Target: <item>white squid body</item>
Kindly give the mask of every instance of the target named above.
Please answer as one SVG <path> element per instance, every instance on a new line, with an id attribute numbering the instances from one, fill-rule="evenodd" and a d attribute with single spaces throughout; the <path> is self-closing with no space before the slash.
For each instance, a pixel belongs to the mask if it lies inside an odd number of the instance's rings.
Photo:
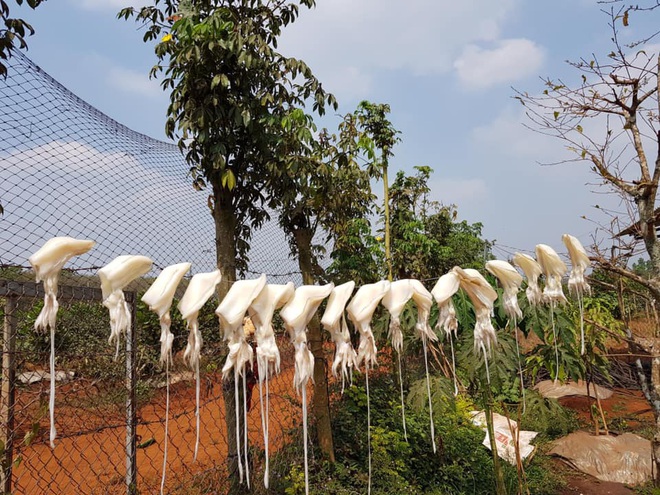
<path id="1" fill-rule="evenodd" d="M 307 336 L 306 331 L 307 325 L 323 300 L 328 297 L 335 285 L 331 283 L 323 286 L 306 285 L 297 288 L 293 297 L 279 313 L 289 333 L 290 338 L 295 350 L 295 366 L 294 387 L 300 393 L 305 387 L 309 379 L 313 377 L 314 357 L 307 345 Z"/>
<path id="2" fill-rule="evenodd" d="M 542 302 L 542 293 L 539 284 L 539 278 L 543 271 L 538 262 L 530 256 L 522 253 L 515 253 L 513 260 L 514 264 L 521 268 L 527 279 L 527 285 L 526 294 L 528 302 L 532 305 L 535 306 Z"/>
<path id="3" fill-rule="evenodd" d="M 471 269 L 463 269 L 459 267 L 455 267 L 451 270 L 458 276 L 460 286 L 468 295 L 474 307 L 476 320 L 474 331 L 474 344 L 475 350 L 480 349 L 486 354 L 489 354 L 493 346 L 497 343 L 497 338 L 495 330 L 492 324 L 491 315 L 494 307 L 494 303 L 497 298 L 497 293 L 482 275 L 477 270 Z"/>
<path id="4" fill-rule="evenodd" d="M 266 275 L 262 274 L 258 279 L 237 281 L 233 284 L 225 297 L 218 307 L 215 312 L 219 319 L 224 332 L 224 340 L 228 342 L 229 353 L 222 370 L 223 379 L 227 379 L 232 370 L 243 377 L 246 363 L 252 365 L 253 353 L 252 347 L 247 342 L 243 328 L 243 323 L 247 310 L 266 285 Z"/>
<path id="5" fill-rule="evenodd" d="M 245 373 L 247 363 L 252 367 L 253 355 L 252 348 L 246 339 L 243 323 L 248 308 L 259 295 L 266 285 L 266 275 L 262 274 L 259 278 L 251 280 L 245 280 L 234 282 L 230 289 L 218 307 L 215 312 L 224 331 L 224 340 L 228 342 L 229 352 L 222 370 L 223 379 L 227 379 L 233 369 L 235 390 L 236 436 L 239 476 L 241 483 L 243 479 L 243 467 L 241 463 L 241 458 L 239 408 L 239 393 L 238 388 L 239 378 L 243 376 L 243 424 L 244 446 L 244 458 L 247 486 L 250 487 L 250 481 L 248 457 L 247 401 Z"/>
<path id="6" fill-rule="evenodd" d="M 461 288 L 458 276 L 455 272 L 451 271 L 439 278 L 431 292 L 435 300 L 439 310 L 439 315 L 437 323 L 437 328 L 442 328 L 450 338 L 452 333 L 456 334 L 458 327 L 455 308 L 452 301 L 452 297 Z"/>
<path id="7" fill-rule="evenodd" d="M 439 312 L 436 328 L 444 331 L 450 343 L 452 360 L 452 371 L 454 386 L 454 395 L 458 395 L 458 383 L 455 366 L 455 358 L 452 335 L 457 333 L 458 325 L 455 308 L 452 301 L 452 296 L 456 294 L 460 287 L 460 283 L 458 275 L 455 272 L 451 271 L 439 278 L 431 292 L 436 302 Z"/>
<path id="8" fill-rule="evenodd" d="M 58 309 L 57 294 L 58 281 L 60 272 L 64 265 L 73 257 L 86 253 L 95 245 L 94 241 L 76 239 L 68 237 L 56 237 L 48 240 L 39 250 L 29 257 L 29 261 L 35 272 L 37 283 L 43 281 L 45 294 L 44 305 L 35 322 L 35 330 L 45 331 L 47 327 L 55 329 L 56 317 Z"/>
<path id="9" fill-rule="evenodd" d="M 503 289 L 503 304 L 504 310 L 509 319 L 513 321 L 522 318 L 522 312 L 518 304 L 518 300 L 517 295 L 523 280 L 522 276 L 518 272 L 512 265 L 505 261 L 499 260 L 491 260 L 486 263 L 485 267 L 491 274 L 497 278 Z"/>
<path id="10" fill-rule="evenodd" d="M 503 306 L 506 314 L 513 324 L 513 330 L 515 335 L 519 377 L 521 394 L 523 399 L 523 411 L 526 407 L 524 383 L 524 379 L 520 354 L 520 348 L 518 336 L 517 320 L 523 316 L 518 303 L 518 295 L 523 278 L 513 266 L 506 261 L 498 260 L 491 260 L 486 263 L 485 267 L 491 274 L 497 278 L 503 289 Z"/>
<path id="11" fill-rule="evenodd" d="M 335 344 L 335 355 L 332 367 L 332 373 L 337 378 L 341 368 L 342 386 L 343 392 L 345 380 L 351 381 L 352 377 L 352 370 L 356 365 L 357 355 L 351 343 L 349 330 L 345 318 L 345 308 L 349 299 L 353 292 L 355 285 L 355 281 L 350 281 L 335 287 L 330 295 L 325 311 L 321 319 L 321 323 L 326 330 L 331 334 L 332 339 Z"/>
<path id="12" fill-rule="evenodd" d="M 418 280 L 410 279 L 404 279 L 390 283 L 390 289 L 382 299 L 382 305 L 389 311 L 391 318 L 389 329 L 389 335 L 391 339 L 393 348 L 399 353 L 403 350 L 403 335 L 401 329 L 400 316 L 408 301 L 412 298 L 417 306 L 418 314 L 418 319 L 416 325 L 416 330 L 420 337 L 434 341 L 438 338 L 433 332 L 428 323 L 430 313 L 430 309 L 433 299 L 431 294 Z"/>
<path id="13" fill-rule="evenodd" d="M 198 368 L 201 353 L 202 339 L 201 335 L 199 331 L 198 320 L 199 311 L 214 293 L 217 285 L 221 282 L 221 273 L 219 269 L 214 271 L 206 273 L 198 273 L 192 277 L 184 294 L 178 304 L 178 308 L 183 318 L 186 320 L 189 331 L 187 346 L 184 352 L 184 361 L 193 369 Z"/>
<path id="14" fill-rule="evenodd" d="M 307 325 L 323 300 L 328 297 L 334 288 L 334 283 L 322 286 L 306 285 L 296 289 L 294 296 L 281 311 L 280 315 L 288 331 L 295 350 L 295 367 L 294 386 L 298 392 L 302 394 L 303 430 L 304 454 L 305 486 L 305 493 L 309 494 L 309 489 L 307 425 L 307 384 L 310 378 L 313 378 L 314 362 L 314 357 L 307 345 L 307 338 L 306 331 Z"/>
<path id="15" fill-rule="evenodd" d="M 365 366 L 365 381 L 367 397 L 367 434 L 368 456 L 368 494 L 371 494 L 372 467 L 371 458 L 371 425 L 369 379 L 369 371 L 377 362 L 377 350 L 373 333 L 371 327 L 371 321 L 377 306 L 390 289 L 390 281 L 382 281 L 365 285 L 359 288 L 357 292 L 348 305 L 346 310 L 351 320 L 360 334 L 360 340 L 357 353 L 356 368 L 363 362 Z"/>
<path id="16" fill-rule="evenodd" d="M 184 294 L 179 302 L 178 308 L 182 316 L 186 321 L 189 332 L 187 346 L 184 352 L 184 361 L 194 370 L 196 379 L 196 407 L 195 411 L 196 421 L 196 438 L 194 456 L 195 460 L 198 452 L 199 440 L 200 420 L 199 416 L 200 390 L 199 364 L 202 344 L 202 337 L 199 331 L 198 316 L 201 309 L 215 292 L 216 286 L 221 282 L 221 274 L 220 270 L 206 273 L 198 273 L 192 277 Z"/>
<path id="17" fill-rule="evenodd" d="M 381 303 L 387 309 L 390 314 L 390 321 L 388 333 L 394 350 L 400 354 L 403 349 L 403 335 L 400 322 L 400 316 L 408 301 L 412 298 L 413 292 L 413 287 L 410 279 L 404 279 L 391 282 L 390 289 L 383 297 Z"/>
<path id="18" fill-rule="evenodd" d="M 545 286 L 543 292 L 543 302 L 550 305 L 551 309 L 550 313 L 552 325 L 553 339 L 556 361 L 555 381 L 557 381 L 559 374 L 560 363 L 558 347 L 558 339 L 554 317 L 554 309 L 558 302 L 564 303 L 566 300 L 562 287 L 561 280 L 567 271 L 565 263 L 560 259 L 558 255 L 551 247 L 544 244 L 540 244 L 536 246 L 536 254 L 538 262 L 542 269 L 545 277 Z"/>
<path id="19" fill-rule="evenodd" d="M 164 364 L 171 361 L 171 355 L 174 336 L 170 331 L 171 323 L 170 310 L 176 290 L 183 277 L 190 269 L 192 263 L 181 263 L 165 267 L 143 296 L 142 301 L 153 311 L 158 315 L 160 321 L 161 331 L 160 341 L 161 345 L 160 362 Z"/>
<path id="20" fill-rule="evenodd" d="M 371 321 L 374 311 L 385 295 L 390 289 L 390 281 L 381 281 L 373 284 L 367 284 L 359 288 L 355 295 L 346 308 L 349 317 L 360 334 L 360 340 L 357 352 L 356 367 L 364 362 L 366 368 L 371 368 L 377 363 L 375 339 L 371 327 Z"/>
<path id="21" fill-rule="evenodd" d="M 591 288 L 587 282 L 585 276 L 585 271 L 590 265 L 588 254 L 578 239 L 571 235 L 567 234 L 563 234 L 562 239 L 569 252 L 572 268 L 569 277 L 568 288 L 569 286 L 569 293 L 574 294 L 577 298 L 580 311 L 581 347 L 581 354 L 585 354 L 584 319 L 583 296 L 591 293 Z"/>
<path id="22" fill-rule="evenodd" d="M 536 257 L 546 279 L 546 283 L 543 292 L 543 302 L 552 304 L 559 302 L 563 303 L 567 301 L 562 288 L 561 279 L 567 273 L 567 268 L 565 264 L 554 250 L 550 246 L 543 244 L 536 245 Z"/>
<path id="23" fill-rule="evenodd" d="M 248 308 L 248 313 L 255 327 L 255 338 L 257 345 L 256 356 L 259 373 L 259 379 L 262 383 L 271 373 L 280 373 L 280 354 L 276 344 L 274 330 L 272 326 L 272 320 L 275 310 L 279 309 L 293 297 L 295 290 L 293 281 L 285 285 L 267 284 Z"/>
<path id="24" fill-rule="evenodd" d="M 585 271 L 589 268 L 590 264 L 589 258 L 587 253 L 583 246 L 577 238 L 568 234 L 563 234 L 562 239 L 568 251 L 572 267 L 569 277 L 568 287 L 570 293 L 579 296 L 586 294 L 590 294 L 591 288 L 585 278 Z"/>
<path id="25" fill-rule="evenodd" d="M 390 288 L 381 301 L 383 305 L 391 314 L 390 331 L 390 336 L 394 348 L 399 356 L 403 348 L 403 336 L 400 324 L 400 316 L 409 299 L 413 299 L 417 307 L 418 317 L 415 327 L 415 331 L 422 340 L 426 369 L 426 376 L 430 419 L 432 443 L 434 452 L 436 451 L 434 432 L 433 415 L 428 368 L 427 345 L 428 340 L 437 341 L 437 336 L 433 332 L 428 322 L 433 301 L 433 296 L 418 280 L 410 279 L 403 279 L 391 283 Z M 402 410 L 404 429 L 404 434 L 406 433 L 405 412 L 403 397 L 403 389 L 402 378 L 400 373 L 401 397 Z M 399 371 L 401 371 L 401 366 L 399 361 Z"/>
<path id="26" fill-rule="evenodd" d="M 256 357 L 259 374 L 259 393 L 263 434 L 264 438 L 265 454 L 264 487 L 269 488 L 269 378 L 272 373 L 280 373 L 280 353 L 276 343 L 272 320 L 274 311 L 284 305 L 293 297 L 295 290 L 293 281 L 285 285 L 267 284 L 248 308 L 249 315 L 255 327 L 255 339 L 257 344 Z M 265 381 L 266 387 L 266 406 L 264 412 L 262 385 Z"/>
<path id="27" fill-rule="evenodd" d="M 438 337 L 433 331 L 429 323 L 430 312 L 434 299 L 432 295 L 419 280 L 411 280 L 411 285 L 413 289 L 413 293 L 412 298 L 417 308 L 418 316 L 415 328 L 416 333 L 424 340 L 437 341 Z"/>
<path id="28" fill-rule="evenodd" d="M 60 272 L 63 267 L 72 257 L 86 253 L 94 246 L 95 241 L 81 240 L 68 237 L 56 237 L 48 240 L 39 250 L 29 257 L 29 261 L 35 271 L 36 283 L 43 281 L 45 294 L 44 299 L 44 305 L 35 322 L 34 327 L 37 331 L 44 331 L 48 328 L 50 332 L 51 353 L 50 358 L 50 396 L 49 401 L 50 423 L 50 443 L 53 448 L 56 435 L 54 420 L 55 385 L 55 357 L 54 340 L 57 314 L 59 306 L 57 299 L 58 281 Z"/>
<path id="29" fill-rule="evenodd" d="M 131 324 L 131 312 L 125 300 L 123 290 L 133 280 L 148 273 L 152 266 L 152 260 L 146 256 L 134 255 L 123 255 L 117 257 L 98 271 L 98 275 L 101 281 L 103 305 L 109 309 L 111 332 L 109 339 L 109 344 L 116 343 L 116 359 L 119 352 L 119 342 L 122 335 L 126 333 Z"/>
<path id="30" fill-rule="evenodd" d="M 164 493 L 164 487 L 166 476 L 168 441 L 170 392 L 169 373 L 169 365 L 172 359 L 171 353 L 174 336 L 170 331 L 171 323 L 170 310 L 176 289 L 184 275 L 191 267 L 191 263 L 182 263 L 165 267 L 142 297 L 142 301 L 159 316 L 161 331 L 160 341 L 161 347 L 160 362 L 166 366 L 166 413 L 163 470 L 161 482 L 161 494 Z"/>

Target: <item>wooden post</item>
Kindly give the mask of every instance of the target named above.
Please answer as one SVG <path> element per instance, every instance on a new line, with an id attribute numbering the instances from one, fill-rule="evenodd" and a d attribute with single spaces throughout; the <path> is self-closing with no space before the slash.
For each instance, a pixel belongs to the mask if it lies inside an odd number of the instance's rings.
<path id="1" fill-rule="evenodd" d="M 11 494 L 13 454 L 14 420 L 15 384 L 16 367 L 15 362 L 15 341 L 17 324 L 16 311 L 18 304 L 17 298 L 13 296 L 6 296 L 5 301 L 4 327 L 3 334 L 2 375 L 0 407 L 0 440 L 4 446 L 4 452 L 2 452 L 2 467 L 0 475 L 0 481 L 2 485 L 2 493 Z"/>
<path id="2" fill-rule="evenodd" d="M 137 317 L 136 304 L 136 293 L 126 293 L 127 297 L 127 302 L 131 307 L 131 323 L 127 331 L 126 340 L 126 389 L 127 393 L 126 402 L 126 483 L 127 495 L 137 495 L 137 445 L 136 384 L 137 380 L 136 371 L 136 356 L 137 340 L 136 321 Z"/>

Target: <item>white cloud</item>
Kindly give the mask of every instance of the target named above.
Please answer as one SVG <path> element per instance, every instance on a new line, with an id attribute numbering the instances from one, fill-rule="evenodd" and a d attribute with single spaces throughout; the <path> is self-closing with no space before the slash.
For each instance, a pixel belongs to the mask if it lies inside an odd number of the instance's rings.
<path id="1" fill-rule="evenodd" d="M 361 67 L 367 69 L 404 69 L 419 74 L 441 73 L 451 70 L 452 62 L 466 44 L 496 40 L 500 35 L 503 22 L 514 13 L 519 0 L 465 0 L 460 2 L 445 0 L 409 0 L 403 9 L 396 0 L 334 0 L 330 2 L 320 2 L 312 12 L 301 8 L 300 18 L 284 32 L 280 45 L 287 55 L 303 58 L 317 71 L 322 67 Z"/>
<path id="2" fill-rule="evenodd" d="M 135 71 L 121 67 L 116 66 L 108 68 L 108 83 L 125 92 L 136 93 L 143 96 L 154 97 L 161 97 L 163 93 L 157 80 L 150 79 L 146 73 Z"/>
<path id="3" fill-rule="evenodd" d="M 136 159 L 131 158 L 124 152 L 102 152 L 82 142 L 74 141 L 54 140 L 35 147 L 15 152 L 2 158 L 8 167 L 17 165 L 24 162 L 27 167 L 35 167 L 41 164 L 48 165 L 68 174 L 74 174 L 84 169 L 96 173 L 106 173 L 111 172 L 120 177 L 132 169 L 140 166 Z"/>
<path id="4" fill-rule="evenodd" d="M 544 50 L 532 41 L 525 39 L 509 39 L 496 42 L 494 48 L 486 49 L 474 44 L 467 45 L 460 56 L 453 64 L 460 82 L 467 88 L 479 90 L 502 84 L 507 84 L 537 73 L 543 63 L 545 55 Z"/>
<path id="5" fill-rule="evenodd" d="M 148 254 L 160 266 L 179 261 L 182 254 L 195 264 L 195 271 L 212 266 L 213 256 L 197 246 L 212 246 L 213 224 L 206 205 L 207 192 L 195 192 L 185 176 L 186 166 L 181 158 L 181 171 L 166 168 L 142 163 L 142 155 L 134 156 L 124 151 L 102 151 L 85 142 L 67 141 L 52 141 L 43 145 L 2 156 L 3 166 L 0 170 L 0 193 L 3 198 L 6 219 L 20 227 L 20 237 L 11 240 L 12 233 L 0 230 L 0 243 L 22 244 L 14 252 L 3 255 L 25 259 L 31 247 L 40 243 L 39 238 L 57 235 L 68 235 L 96 240 L 97 245 L 90 256 L 96 260 L 93 264 L 103 263 L 120 253 Z M 179 160 L 178 154 L 173 152 L 170 160 Z"/>

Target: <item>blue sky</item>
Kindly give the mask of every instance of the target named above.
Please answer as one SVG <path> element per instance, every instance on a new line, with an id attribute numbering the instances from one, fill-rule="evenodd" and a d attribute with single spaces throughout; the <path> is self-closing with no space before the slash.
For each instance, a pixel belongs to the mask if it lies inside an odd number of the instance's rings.
<path id="1" fill-rule="evenodd" d="M 457 204 L 460 218 L 484 224 L 484 237 L 496 241 L 495 256 L 505 258 L 515 250 L 532 251 L 536 243 L 547 243 L 562 253 L 561 233 L 575 234 L 587 246 L 599 217 L 594 204 L 617 206 L 616 199 L 590 192 L 595 181 L 584 164 L 540 166 L 539 162 L 553 162 L 565 156 L 561 143 L 524 129 L 524 113 L 511 88 L 538 94 L 542 89 L 541 76 L 574 78 L 565 61 L 594 53 L 605 55 L 611 50 L 608 20 L 595 0 L 409 0 L 404 3 L 391 0 L 319 0 L 316 10 L 301 9 L 300 19 L 285 32 L 279 47 L 283 53 L 305 60 L 340 102 L 339 113 L 351 112 L 362 99 L 391 105 L 391 119 L 402 134 L 391 168 L 409 171 L 416 165 L 427 165 L 435 169 L 431 180 L 432 200 Z M 115 20 L 118 9 L 131 4 L 130 0 L 50 0 L 34 11 L 12 5 L 12 15 L 25 17 L 38 32 L 30 38 L 28 56 L 54 78 L 95 107 L 134 130 L 162 139 L 168 97 L 155 81 L 150 81 L 147 74 L 156 60 L 152 47 L 144 44 L 136 23 Z M 634 19 L 624 36 L 633 39 L 656 19 L 651 15 Z M 332 128 L 338 119 L 327 118 L 322 123 Z M 137 7 L 145 2 L 132 1 Z"/>

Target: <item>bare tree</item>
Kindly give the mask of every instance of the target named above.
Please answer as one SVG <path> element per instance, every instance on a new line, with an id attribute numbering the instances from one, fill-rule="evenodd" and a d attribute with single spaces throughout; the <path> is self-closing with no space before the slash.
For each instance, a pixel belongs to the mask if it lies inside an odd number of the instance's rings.
<path id="1" fill-rule="evenodd" d="M 559 80 L 545 79 L 545 91 L 540 96 L 517 91 L 516 97 L 526 108 L 529 128 L 560 139 L 570 154 L 564 162 L 587 162 L 600 183 L 621 198 L 621 212 L 612 212 L 612 221 L 605 229 L 609 232 L 607 249 L 603 249 L 603 242 L 594 242 L 592 261 L 599 267 L 613 274 L 633 281 L 645 288 L 653 300 L 660 301 L 660 245 L 657 234 L 660 218 L 656 205 L 660 175 L 660 57 L 657 46 L 652 45 L 659 32 L 653 32 L 633 43 L 622 44 L 619 34 L 641 15 L 649 15 L 660 6 L 660 1 L 654 0 L 645 5 L 632 5 L 608 0 L 603 2 L 612 36 L 612 51 L 603 57 L 595 55 L 569 63 L 579 77 L 574 84 Z M 650 382 L 639 365 L 639 378 L 646 395 L 655 412 L 656 432 L 652 443 L 656 472 L 660 474 L 660 359 L 654 357 Z M 649 258 L 649 277 L 640 276 L 627 266 L 631 255 L 645 253 Z M 660 339 L 642 340 L 629 333 L 629 344 L 634 349 L 644 348 L 652 355 L 660 354 Z"/>

